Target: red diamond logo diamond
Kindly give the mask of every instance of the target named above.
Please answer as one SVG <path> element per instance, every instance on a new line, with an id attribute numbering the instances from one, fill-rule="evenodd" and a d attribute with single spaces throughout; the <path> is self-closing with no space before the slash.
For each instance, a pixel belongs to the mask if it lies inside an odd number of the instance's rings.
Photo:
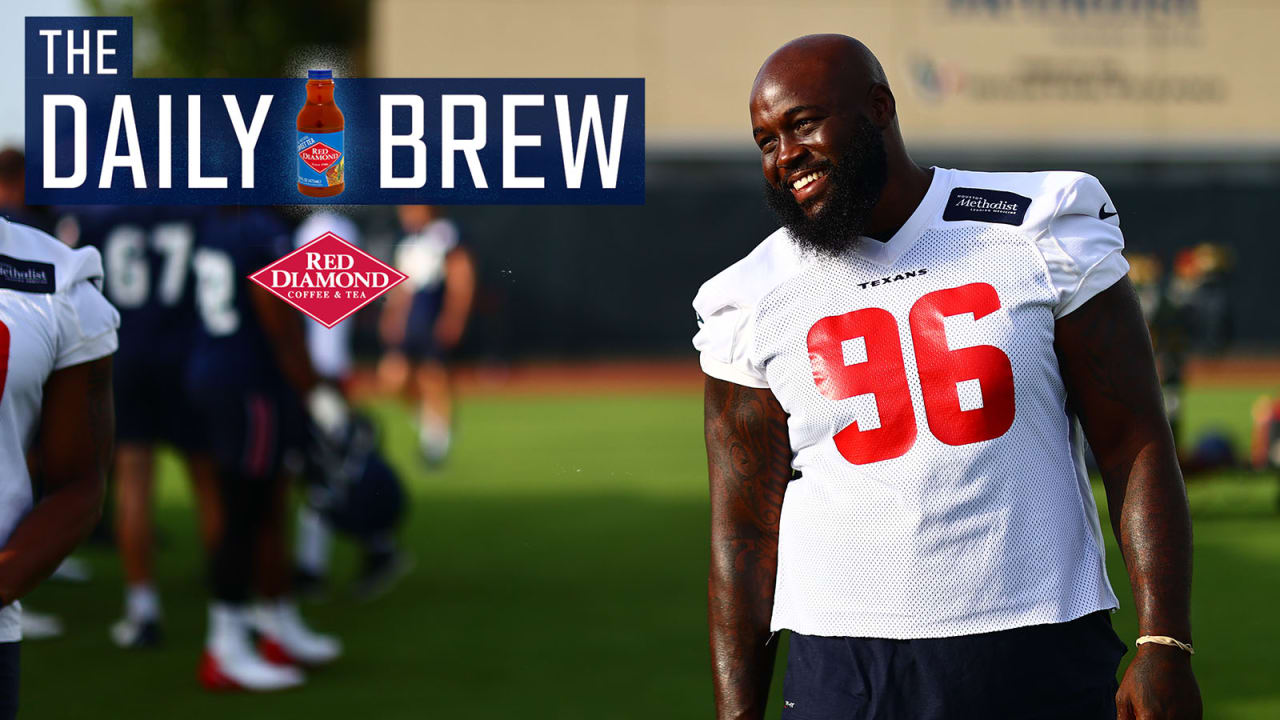
<path id="1" fill-rule="evenodd" d="M 317 173 L 322 173 L 340 158 L 342 153 L 322 142 L 318 142 L 299 152 L 299 158 Z"/>
<path id="2" fill-rule="evenodd" d="M 255 282 L 326 327 L 330 328 L 405 280 L 407 276 L 368 254 L 331 232 L 327 232 L 249 276 Z"/>

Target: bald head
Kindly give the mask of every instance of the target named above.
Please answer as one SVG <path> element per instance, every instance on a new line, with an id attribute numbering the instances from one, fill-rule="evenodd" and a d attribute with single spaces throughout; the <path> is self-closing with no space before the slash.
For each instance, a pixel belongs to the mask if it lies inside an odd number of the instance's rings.
<path id="1" fill-rule="evenodd" d="M 855 38 L 837 34 L 819 34 L 800 37 L 785 44 L 768 57 L 758 72 L 752 90 L 753 101 L 758 93 L 781 85 L 788 85 L 799 81 L 823 86 L 833 97 L 854 93 L 864 94 L 873 84 L 889 85 L 883 68 L 871 50 Z"/>

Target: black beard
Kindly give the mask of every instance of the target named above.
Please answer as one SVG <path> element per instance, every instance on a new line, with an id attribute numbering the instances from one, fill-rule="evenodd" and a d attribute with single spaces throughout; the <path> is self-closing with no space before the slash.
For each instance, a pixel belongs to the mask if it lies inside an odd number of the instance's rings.
<path id="1" fill-rule="evenodd" d="M 855 135 L 848 148 L 827 171 L 826 181 L 829 185 L 825 205 L 812 217 L 807 216 L 788 187 L 776 187 L 766 181 L 765 190 L 767 204 L 786 228 L 803 253 L 834 257 L 842 255 L 852 248 L 865 233 L 872 210 L 878 201 L 887 180 L 887 156 L 882 133 L 864 116 L 859 116 Z"/>

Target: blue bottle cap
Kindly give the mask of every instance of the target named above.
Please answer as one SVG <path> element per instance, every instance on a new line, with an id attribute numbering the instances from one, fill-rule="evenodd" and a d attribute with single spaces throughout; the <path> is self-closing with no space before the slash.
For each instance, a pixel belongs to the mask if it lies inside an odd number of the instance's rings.
<path id="1" fill-rule="evenodd" d="M 327 80 L 333 78 L 332 70 L 328 69 L 324 69 L 320 70 L 308 70 L 308 79 L 323 79 Z"/>

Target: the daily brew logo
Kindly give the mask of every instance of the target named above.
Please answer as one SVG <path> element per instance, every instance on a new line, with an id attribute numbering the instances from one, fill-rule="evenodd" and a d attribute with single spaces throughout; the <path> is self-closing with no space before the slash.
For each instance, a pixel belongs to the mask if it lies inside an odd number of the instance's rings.
<path id="1" fill-rule="evenodd" d="M 300 150 L 299 155 L 301 160 L 318 173 L 322 173 L 341 157 L 341 153 L 321 141 Z"/>
<path id="2" fill-rule="evenodd" d="M 331 327 L 405 280 L 407 276 L 390 267 L 331 232 L 327 232 L 248 277 L 255 282 L 326 327 Z"/>

